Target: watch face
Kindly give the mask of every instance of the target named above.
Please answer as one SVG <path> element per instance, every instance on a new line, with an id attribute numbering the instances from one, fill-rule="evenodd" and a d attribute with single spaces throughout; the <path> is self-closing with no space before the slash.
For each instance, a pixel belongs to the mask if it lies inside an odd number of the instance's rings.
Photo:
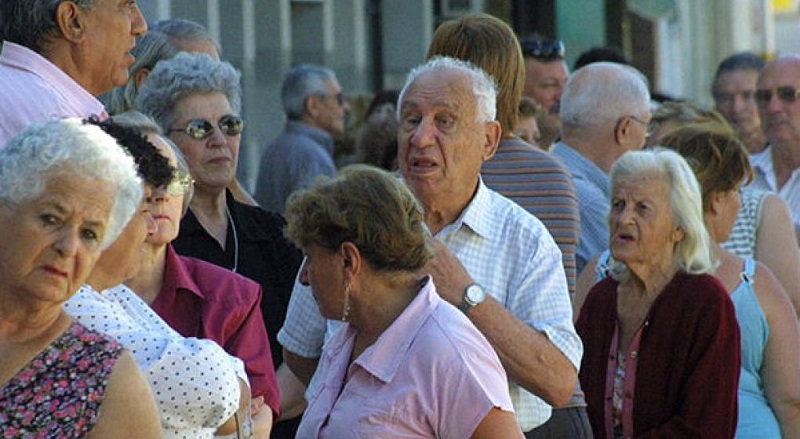
<path id="1" fill-rule="evenodd" d="M 481 287 L 477 284 L 473 284 L 468 287 L 466 291 L 466 296 L 467 300 L 473 304 L 477 304 L 482 302 L 485 298 L 485 293 Z"/>

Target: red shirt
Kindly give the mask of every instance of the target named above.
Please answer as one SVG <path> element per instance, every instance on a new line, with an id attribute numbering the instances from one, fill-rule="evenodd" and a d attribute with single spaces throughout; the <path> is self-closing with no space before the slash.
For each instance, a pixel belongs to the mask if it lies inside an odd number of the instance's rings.
<path id="1" fill-rule="evenodd" d="M 260 305 L 262 290 L 258 283 L 221 267 L 198 259 L 177 255 L 171 245 L 167 245 L 166 264 L 162 289 L 151 305 L 155 312 L 180 334 L 187 337 L 207 338 L 215 341 L 230 354 L 239 358 L 244 362 L 253 397 L 264 396 L 265 403 L 278 415 L 280 407 L 280 395 L 271 355 L 270 345 L 262 316 Z"/>

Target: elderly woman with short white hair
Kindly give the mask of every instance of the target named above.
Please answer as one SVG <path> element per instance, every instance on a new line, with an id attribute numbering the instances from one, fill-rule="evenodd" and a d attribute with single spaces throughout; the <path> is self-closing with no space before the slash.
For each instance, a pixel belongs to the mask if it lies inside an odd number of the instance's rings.
<path id="1" fill-rule="evenodd" d="M 101 128 L 84 124 L 78 119 L 66 119 L 34 124 L 19 133 L 0 152 L 0 337 L 0 424 L 5 437 L 136 438 L 160 438 L 160 429 L 155 400 L 145 379 L 129 352 L 111 338 L 86 328 L 67 314 L 61 306 L 87 278 L 103 250 L 113 242 L 131 218 L 142 200 L 143 190 L 132 160 Z"/>
<path id="2" fill-rule="evenodd" d="M 740 339 L 735 310 L 724 286 L 710 274 L 715 267 L 710 238 L 704 224 L 700 189 L 692 170 L 681 156 L 669 150 L 627 151 L 611 169 L 612 191 L 609 219 L 612 261 L 609 265 L 609 275 L 589 291 L 576 325 L 585 349 L 580 374 L 594 435 L 598 439 L 642 436 L 731 438 L 735 434 L 737 415 L 737 390 L 740 362 Z"/>

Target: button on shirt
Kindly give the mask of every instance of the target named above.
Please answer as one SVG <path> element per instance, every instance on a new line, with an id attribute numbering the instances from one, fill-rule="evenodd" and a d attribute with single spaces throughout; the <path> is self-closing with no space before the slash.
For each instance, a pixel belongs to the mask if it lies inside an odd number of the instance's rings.
<path id="1" fill-rule="evenodd" d="M 70 117 L 87 117 L 91 115 L 97 115 L 103 119 L 107 117 L 103 104 L 57 66 L 39 54 L 23 46 L 7 41 L 2 44 L 0 55 L 0 106 L 3 110 L 0 114 L 0 148 L 4 145 L 10 138 L 33 122 L 43 121 L 51 118 Z"/>
<path id="2" fill-rule="evenodd" d="M 86 327 L 114 338 L 131 351 L 137 363 L 144 373 L 152 389 L 159 408 L 164 438 L 211 438 L 219 425 L 232 416 L 238 408 L 240 389 L 237 377 L 248 382 L 242 362 L 224 352 L 221 347 L 211 340 L 182 337 L 168 326 L 138 295 L 123 285 L 106 290 L 101 295 L 88 285 L 84 285 L 64 306 L 67 312 Z"/>
<path id="3" fill-rule="evenodd" d="M 789 206 L 793 224 L 796 229 L 800 229 L 800 168 L 795 168 L 790 177 L 782 187 L 778 188 L 777 179 L 775 173 L 772 151 L 772 147 L 770 146 L 760 153 L 756 154 L 750 156 L 750 161 L 754 171 L 754 178 L 749 187 L 772 192 L 778 194 Z"/>
<path id="4" fill-rule="evenodd" d="M 609 247 L 609 240 L 608 215 L 610 210 L 611 184 L 609 176 L 595 164 L 565 143 L 559 141 L 553 148 L 552 153 L 561 158 L 572 172 L 580 208 L 580 240 L 576 254 L 577 270 L 579 274 L 588 262 L 595 256 Z"/>
<path id="5" fill-rule="evenodd" d="M 495 407 L 512 412 L 505 372 L 495 352 L 483 336 L 460 311 L 439 297 L 429 277 L 427 283 L 408 306 L 375 342 L 350 364 L 356 333 L 350 326 L 336 333 L 327 345 L 320 362 L 319 384 L 311 397 L 296 437 L 304 438 L 387 438 L 392 437 L 415 438 L 469 438 L 483 418 Z"/>
<path id="6" fill-rule="evenodd" d="M 476 195 L 457 220 L 440 231 L 437 236 L 464 265 L 475 281 L 483 286 L 488 293 L 518 318 L 546 336 L 572 363 L 577 371 L 582 357 L 582 344 L 572 324 L 572 313 L 560 251 L 542 223 L 515 203 L 487 188 L 481 180 Z M 279 342 L 290 351 L 308 358 L 319 358 L 325 337 L 326 323 L 320 313 L 309 289 L 296 282 L 284 325 L 278 335 Z M 544 401 L 513 382 L 509 382 L 510 395 L 522 430 L 528 431 L 544 423 L 550 417 L 551 407 Z"/>

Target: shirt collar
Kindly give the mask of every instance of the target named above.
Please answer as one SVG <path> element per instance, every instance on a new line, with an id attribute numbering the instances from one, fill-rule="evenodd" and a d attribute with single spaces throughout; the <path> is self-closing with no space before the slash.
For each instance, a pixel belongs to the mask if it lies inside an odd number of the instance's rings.
<path id="1" fill-rule="evenodd" d="M 333 156 L 334 148 L 334 140 L 331 134 L 326 131 L 301 121 L 295 120 L 287 120 L 285 132 L 299 134 L 310 138 L 317 143 L 323 146 L 326 151 Z"/>
<path id="2" fill-rule="evenodd" d="M 441 230 L 438 235 L 443 235 L 448 234 L 460 229 L 462 226 L 466 226 L 478 235 L 485 238 L 491 236 L 493 229 L 497 226 L 492 222 L 493 216 L 490 190 L 483 182 L 479 176 L 478 188 L 474 196 L 462 212 L 460 216 L 452 223 Z"/>
<path id="3" fill-rule="evenodd" d="M 391 381 L 401 365 L 417 335 L 435 309 L 441 302 L 436 300 L 438 296 L 430 276 L 424 279 L 424 285 L 416 296 L 397 318 L 379 337 L 375 343 L 364 351 L 354 362 L 374 376 L 385 383 Z"/>
<path id="4" fill-rule="evenodd" d="M 205 297 L 202 291 L 194 281 L 187 271 L 185 266 L 181 261 L 180 257 L 175 251 L 171 244 L 167 244 L 166 249 L 164 280 L 162 285 L 161 292 L 170 291 L 185 290 L 205 300 Z"/>

